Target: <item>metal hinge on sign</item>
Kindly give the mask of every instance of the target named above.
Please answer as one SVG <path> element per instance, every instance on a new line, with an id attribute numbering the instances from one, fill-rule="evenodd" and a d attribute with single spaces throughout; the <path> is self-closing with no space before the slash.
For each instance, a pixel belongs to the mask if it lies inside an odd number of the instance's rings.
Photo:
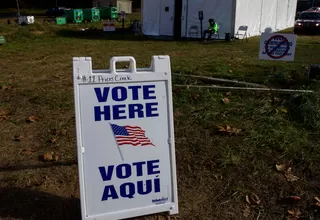
<path id="1" fill-rule="evenodd" d="M 169 138 L 167 140 L 169 145 L 170 143 L 171 145 L 171 138 Z"/>
<path id="2" fill-rule="evenodd" d="M 81 147 L 81 153 L 84 153 L 85 152 L 85 148 L 82 146 Z"/>

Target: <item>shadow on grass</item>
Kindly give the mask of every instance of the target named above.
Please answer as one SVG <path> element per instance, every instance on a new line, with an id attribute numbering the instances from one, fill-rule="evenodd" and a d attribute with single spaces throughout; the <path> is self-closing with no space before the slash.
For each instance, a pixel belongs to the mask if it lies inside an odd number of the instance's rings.
<path id="1" fill-rule="evenodd" d="M 17 12 L 9 11 L 6 12 L 2 11 L 0 13 L 0 18 L 9 18 L 13 19 L 12 18 L 16 19 L 17 17 Z M 36 11 L 31 12 L 21 11 L 20 14 L 22 16 L 46 16 L 45 12 L 40 11 L 34 12 Z"/>
<path id="2" fill-rule="evenodd" d="M 0 219 L 7 219 L 16 218 L 20 219 L 51 220 L 62 220 L 66 219 L 71 220 L 81 219 L 80 200 L 75 198 L 66 198 L 43 192 L 41 192 L 29 189 L 17 188 L 0 188 Z"/>
<path id="3" fill-rule="evenodd" d="M 69 198 L 57 196 L 49 193 L 37 191 L 36 190 L 21 188 L 11 187 L 13 188 L 0 188 L 0 219 L 10 219 L 12 218 L 28 220 L 81 220 L 81 211 L 80 200 L 76 198 Z M 158 215 L 166 216 L 168 213 L 158 213 Z M 144 219 L 151 215 L 150 214 L 137 219 Z M 128 218 L 128 220 L 138 220 L 135 218 Z"/>
<path id="4" fill-rule="evenodd" d="M 78 30 L 67 29 L 63 29 L 56 32 L 58 36 L 69 38 L 91 39 L 106 40 L 116 40 L 135 41 L 148 40 L 148 38 L 144 36 L 135 36 L 128 30 L 118 30 L 114 32 L 105 32 L 101 30 L 97 29 L 88 29 L 84 31 Z"/>
<path id="5" fill-rule="evenodd" d="M 103 30 L 95 29 L 88 29 L 84 31 L 75 30 L 69 29 L 63 29 L 56 32 L 57 35 L 61 37 L 72 38 L 86 39 L 109 40 L 115 40 L 120 41 L 118 40 L 131 41 L 158 41 L 169 42 L 167 41 L 184 42 L 188 41 L 197 42 L 203 45 L 203 40 L 194 38 L 179 38 L 177 39 L 172 37 L 160 36 L 146 36 L 138 35 L 140 36 L 135 36 L 131 29 L 123 29 L 119 28 L 114 32 L 104 32 Z M 205 43 L 217 43 L 229 44 L 231 43 L 223 40 L 213 40 Z"/>
<path id="6" fill-rule="evenodd" d="M 73 160 L 69 160 L 71 161 L 65 161 L 52 163 L 48 163 L 33 165 L 25 165 L 7 166 L 0 166 L 0 172 L 8 172 L 24 170 L 31 169 L 47 168 L 51 167 L 60 166 L 66 166 L 77 165 L 77 161 Z"/>

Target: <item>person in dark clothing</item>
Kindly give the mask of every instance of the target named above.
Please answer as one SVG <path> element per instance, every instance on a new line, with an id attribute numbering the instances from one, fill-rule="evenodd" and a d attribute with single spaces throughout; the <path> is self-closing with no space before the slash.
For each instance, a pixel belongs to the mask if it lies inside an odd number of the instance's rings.
<path id="1" fill-rule="evenodd" d="M 210 40 L 212 35 L 217 33 L 218 31 L 218 26 L 214 19 L 209 19 L 209 25 L 208 29 L 204 31 L 203 39 L 204 38 L 205 40 L 206 34 L 209 34 L 209 37 L 208 35 L 207 40 Z"/>

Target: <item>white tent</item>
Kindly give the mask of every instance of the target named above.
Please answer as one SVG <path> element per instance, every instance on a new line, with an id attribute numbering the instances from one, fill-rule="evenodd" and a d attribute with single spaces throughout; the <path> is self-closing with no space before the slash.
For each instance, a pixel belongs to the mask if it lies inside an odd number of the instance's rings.
<path id="1" fill-rule="evenodd" d="M 198 11 L 203 11 L 204 18 L 203 21 L 203 30 L 207 28 L 209 19 L 214 18 L 220 27 L 220 38 L 224 38 L 224 33 L 231 33 L 232 37 L 237 32 L 240 26 L 248 26 L 247 36 L 257 36 L 264 32 L 273 32 L 285 29 L 293 26 L 296 12 L 297 0 L 146 0 L 142 0 L 142 30 L 145 35 L 156 36 L 173 36 L 177 33 L 182 37 L 201 38 L 200 23 L 198 16 Z M 198 34 L 192 36 L 189 32 L 192 26 L 196 26 L 198 30 Z M 176 8 L 180 5 L 182 1 L 182 7 Z M 180 1 L 180 4 L 176 3 Z"/>

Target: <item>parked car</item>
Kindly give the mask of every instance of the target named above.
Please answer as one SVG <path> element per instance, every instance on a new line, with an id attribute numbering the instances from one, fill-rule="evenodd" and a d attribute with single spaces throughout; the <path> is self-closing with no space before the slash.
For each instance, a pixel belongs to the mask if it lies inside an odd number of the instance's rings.
<path id="1" fill-rule="evenodd" d="M 297 34 L 320 34 L 320 10 L 308 10 L 306 11 L 305 11 L 300 14 L 295 22 L 294 29 L 294 33 Z"/>
<path id="2" fill-rule="evenodd" d="M 307 10 L 305 11 L 320 11 L 320 7 L 312 7 Z"/>

